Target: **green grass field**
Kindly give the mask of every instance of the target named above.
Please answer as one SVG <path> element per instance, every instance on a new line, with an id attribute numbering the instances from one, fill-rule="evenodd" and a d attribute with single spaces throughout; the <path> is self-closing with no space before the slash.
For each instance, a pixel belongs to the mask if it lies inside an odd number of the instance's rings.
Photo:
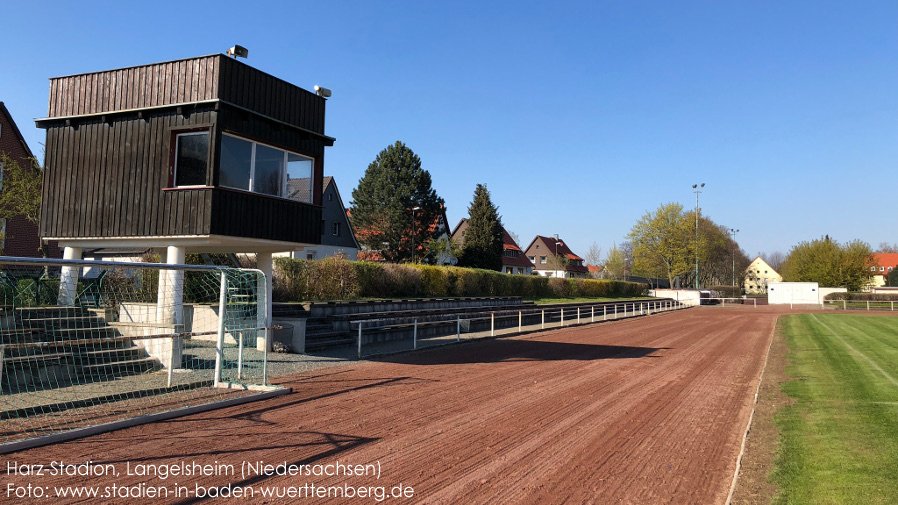
<path id="1" fill-rule="evenodd" d="M 898 504 L 898 318 L 832 314 L 804 314 L 781 318 L 780 325 L 790 350 L 787 373 L 792 379 L 783 384 L 783 390 L 795 403 L 778 410 L 774 422 L 781 431 L 778 451 L 771 479 L 779 488 L 775 504 Z"/>

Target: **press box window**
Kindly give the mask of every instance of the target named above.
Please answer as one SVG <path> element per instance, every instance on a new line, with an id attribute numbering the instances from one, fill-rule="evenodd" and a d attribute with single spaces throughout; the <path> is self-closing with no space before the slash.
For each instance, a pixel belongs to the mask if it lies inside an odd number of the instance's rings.
<path id="1" fill-rule="evenodd" d="M 205 186 L 208 162 L 209 140 L 209 131 L 178 134 L 176 138 L 176 148 L 174 186 Z"/>
<path id="2" fill-rule="evenodd" d="M 222 135 L 220 168 L 220 184 L 226 187 L 288 198 L 304 202 L 312 202 L 312 181 L 313 159 L 301 155 L 237 137 L 232 135 Z"/>

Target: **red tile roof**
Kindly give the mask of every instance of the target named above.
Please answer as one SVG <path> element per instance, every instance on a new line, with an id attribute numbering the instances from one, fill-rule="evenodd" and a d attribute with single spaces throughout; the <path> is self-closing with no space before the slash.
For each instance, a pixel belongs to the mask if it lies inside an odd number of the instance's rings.
<path id="1" fill-rule="evenodd" d="M 531 254 L 531 249 L 537 241 L 541 242 L 546 248 L 546 256 L 558 254 L 559 256 L 563 256 L 573 261 L 583 261 L 583 259 L 575 254 L 570 250 L 562 239 L 557 240 L 553 237 L 546 237 L 537 235 L 528 247 L 526 253 Z M 565 270 L 569 272 L 586 273 L 588 272 L 587 266 L 577 265 L 568 265 Z M 536 267 L 541 270 L 556 270 L 547 264 L 542 268 Z"/>

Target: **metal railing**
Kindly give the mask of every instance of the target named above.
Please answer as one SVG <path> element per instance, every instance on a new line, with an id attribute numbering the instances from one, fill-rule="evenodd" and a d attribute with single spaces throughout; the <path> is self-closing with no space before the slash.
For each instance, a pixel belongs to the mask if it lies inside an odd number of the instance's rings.
<path id="1" fill-rule="evenodd" d="M 689 307 L 674 300 L 664 299 L 589 304 L 556 308 L 533 308 L 465 313 L 449 313 L 438 316 L 420 317 L 412 315 L 388 318 L 351 320 L 349 325 L 355 329 L 355 343 L 359 359 L 364 355 L 363 348 L 365 344 L 379 344 L 379 348 L 371 354 L 409 350 L 408 340 L 412 340 L 410 349 L 415 350 L 426 342 L 425 346 L 443 345 L 470 339 L 515 335 L 535 331 L 563 328 L 643 316 Z M 426 330 L 427 335 L 422 335 L 422 330 Z"/>

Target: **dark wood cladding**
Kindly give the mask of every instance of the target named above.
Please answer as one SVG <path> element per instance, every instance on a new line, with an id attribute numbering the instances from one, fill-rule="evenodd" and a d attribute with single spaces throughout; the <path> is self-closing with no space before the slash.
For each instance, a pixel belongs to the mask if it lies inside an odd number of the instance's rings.
<path id="1" fill-rule="evenodd" d="M 218 54 L 141 66 L 54 78 L 50 80 L 49 118 L 61 118 L 162 107 L 216 100 L 220 100 L 316 133 L 324 134 L 325 100 L 313 93 L 251 67 L 240 61 Z"/>
<path id="2" fill-rule="evenodd" d="M 218 187 L 221 138 L 224 131 L 314 158 L 314 179 L 323 179 L 324 148 L 334 140 L 324 136 L 324 99 L 222 55 L 215 55 L 131 68 L 58 78 L 51 80 L 50 117 L 37 122 L 47 130 L 46 157 L 40 235 L 49 238 L 121 238 L 213 235 L 317 245 L 321 235 L 321 185 L 315 185 L 312 204 Z M 205 187 L 171 188 L 176 134 L 208 129 L 211 140 Z"/>
<path id="3" fill-rule="evenodd" d="M 324 133 L 325 99 L 310 92 L 253 68 L 239 61 L 222 56 L 220 67 L 221 84 L 218 98 L 275 119 L 319 133 Z"/>
<path id="4" fill-rule="evenodd" d="M 79 124 L 77 128 L 58 125 L 47 129 L 45 182 L 40 228 L 41 236 L 56 238 L 221 235 L 312 244 L 320 240 L 321 209 L 317 206 L 269 196 L 212 187 L 214 170 L 210 170 L 206 188 L 188 189 L 167 189 L 172 134 L 204 125 L 214 134 L 217 123 L 235 128 L 239 134 L 314 156 L 316 160 L 316 177 L 320 178 L 324 146 L 321 138 L 290 128 L 278 128 L 269 121 L 248 117 L 233 109 L 217 110 L 196 111 L 187 118 L 170 110 L 145 119 L 134 117 L 110 123 L 97 119 Z M 213 152 L 212 167 L 217 156 Z"/>
<path id="5" fill-rule="evenodd" d="M 212 192 L 211 218 L 210 233 L 214 235 L 222 235 L 312 244 L 320 242 L 321 228 L 321 207 L 285 199 L 264 196 L 247 192 L 216 188 Z"/>
<path id="6" fill-rule="evenodd" d="M 197 191 L 182 194 L 163 192 L 168 182 L 168 148 L 172 131 L 201 124 L 212 125 L 216 113 L 210 110 L 196 113 L 187 118 L 172 112 L 145 120 L 136 118 L 109 124 L 98 119 L 73 128 L 60 125 L 47 129 L 46 160 L 43 201 L 40 227 L 42 237 L 113 237 L 158 236 L 177 234 L 208 234 L 209 225 L 208 212 L 212 195 Z"/>
<path id="7" fill-rule="evenodd" d="M 141 66 L 54 78 L 50 79 L 49 117 L 75 116 L 138 109 L 217 99 L 219 67 L 221 59 L 227 59 L 221 54 Z"/>

